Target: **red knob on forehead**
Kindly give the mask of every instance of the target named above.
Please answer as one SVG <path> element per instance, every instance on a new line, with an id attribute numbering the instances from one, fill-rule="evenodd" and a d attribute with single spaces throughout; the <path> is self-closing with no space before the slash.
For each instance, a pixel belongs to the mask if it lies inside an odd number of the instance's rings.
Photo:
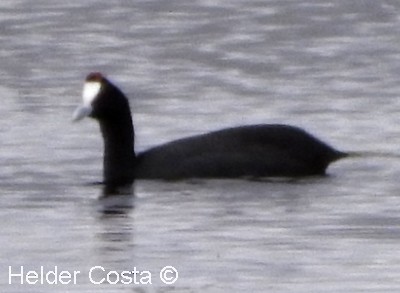
<path id="1" fill-rule="evenodd" d="M 103 80 L 104 77 L 103 76 L 100 72 L 93 72 L 89 74 L 88 74 L 86 78 L 86 81 L 99 81 L 99 82 Z"/>

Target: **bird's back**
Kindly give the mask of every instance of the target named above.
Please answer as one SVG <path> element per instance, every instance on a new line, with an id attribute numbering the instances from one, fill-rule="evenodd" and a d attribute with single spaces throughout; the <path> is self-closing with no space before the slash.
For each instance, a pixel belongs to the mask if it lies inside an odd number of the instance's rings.
<path id="1" fill-rule="evenodd" d="M 337 151 L 309 134 L 303 130 L 295 127 L 283 125 L 254 125 L 231 128 L 177 140 L 148 150 L 138 155 L 136 160 L 135 173 L 135 178 L 162 179 L 203 178 L 267 177 L 272 176 L 301 176 L 323 174 L 330 163 L 346 155 Z"/>

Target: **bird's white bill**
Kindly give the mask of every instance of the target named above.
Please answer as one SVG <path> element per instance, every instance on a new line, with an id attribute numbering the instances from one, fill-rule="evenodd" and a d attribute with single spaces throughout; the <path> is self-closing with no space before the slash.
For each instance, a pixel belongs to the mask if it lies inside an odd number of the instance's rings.
<path id="1" fill-rule="evenodd" d="M 92 111 L 92 104 L 99 94 L 101 90 L 101 82 L 95 81 L 88 81 L 84 83 L 82 95 L 83 103 L 84 104 L 77 108 L 73 114 L 73 121 L 78 121 L 90 115 Z"/>
<path id="2" fill-rule="evenodd" d="M 90 115 L 92 111 L 92 107 L 91 106 L 87 106 L 83 105 L 81 106 L 79 106 L 74 112 L 72 118 L 73 122 L 78 121 Z"/>

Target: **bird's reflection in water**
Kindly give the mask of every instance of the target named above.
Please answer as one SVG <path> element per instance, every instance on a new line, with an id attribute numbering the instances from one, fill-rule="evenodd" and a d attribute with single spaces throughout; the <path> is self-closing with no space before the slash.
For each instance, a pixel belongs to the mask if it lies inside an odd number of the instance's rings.
<path id="1" fill-rule="evenodd" d="M 133 219 L 134 199 L 134 190 L 133 185 L 118 187 L 108 185 L 104 185 L 100 197 L 97 201 L 98 202 L 97 219 L 98 229 L 95 233 L 96 237 L 95 245 L 95 249 L 98 253 L 96 257 L 97 261 L 105 267 L 117 269 L 129 268 L 132 263 L 133 243 L 133 231 L 134 223 Z"/>
<path id="2" fill-rule="evenodd" d="M 102 193 L 98 201 L 99 211 L 105 216 L 117 215 L 126 214 L 130 212 L 134 207 L 134 184 L 129 184 L 121 186 L 111 185 L 105 184 L 103 187 Z"/>

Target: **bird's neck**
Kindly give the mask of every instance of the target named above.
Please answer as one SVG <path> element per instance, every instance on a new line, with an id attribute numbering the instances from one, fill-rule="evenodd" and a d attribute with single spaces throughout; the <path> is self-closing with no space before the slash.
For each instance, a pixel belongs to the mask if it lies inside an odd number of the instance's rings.
<path id="1" fill-rule="evenodd" d="M 120 117 L 117 119 L 112 119 L 100 122 L 100 127 L 104 141 L 104 152 L 103 171 L 104 183 L 110 185 L 124 185 L 133 183 L 135 157 L 134 148 L 134 132 L 131 115 L 124 115 L 124 117 Z"/>

